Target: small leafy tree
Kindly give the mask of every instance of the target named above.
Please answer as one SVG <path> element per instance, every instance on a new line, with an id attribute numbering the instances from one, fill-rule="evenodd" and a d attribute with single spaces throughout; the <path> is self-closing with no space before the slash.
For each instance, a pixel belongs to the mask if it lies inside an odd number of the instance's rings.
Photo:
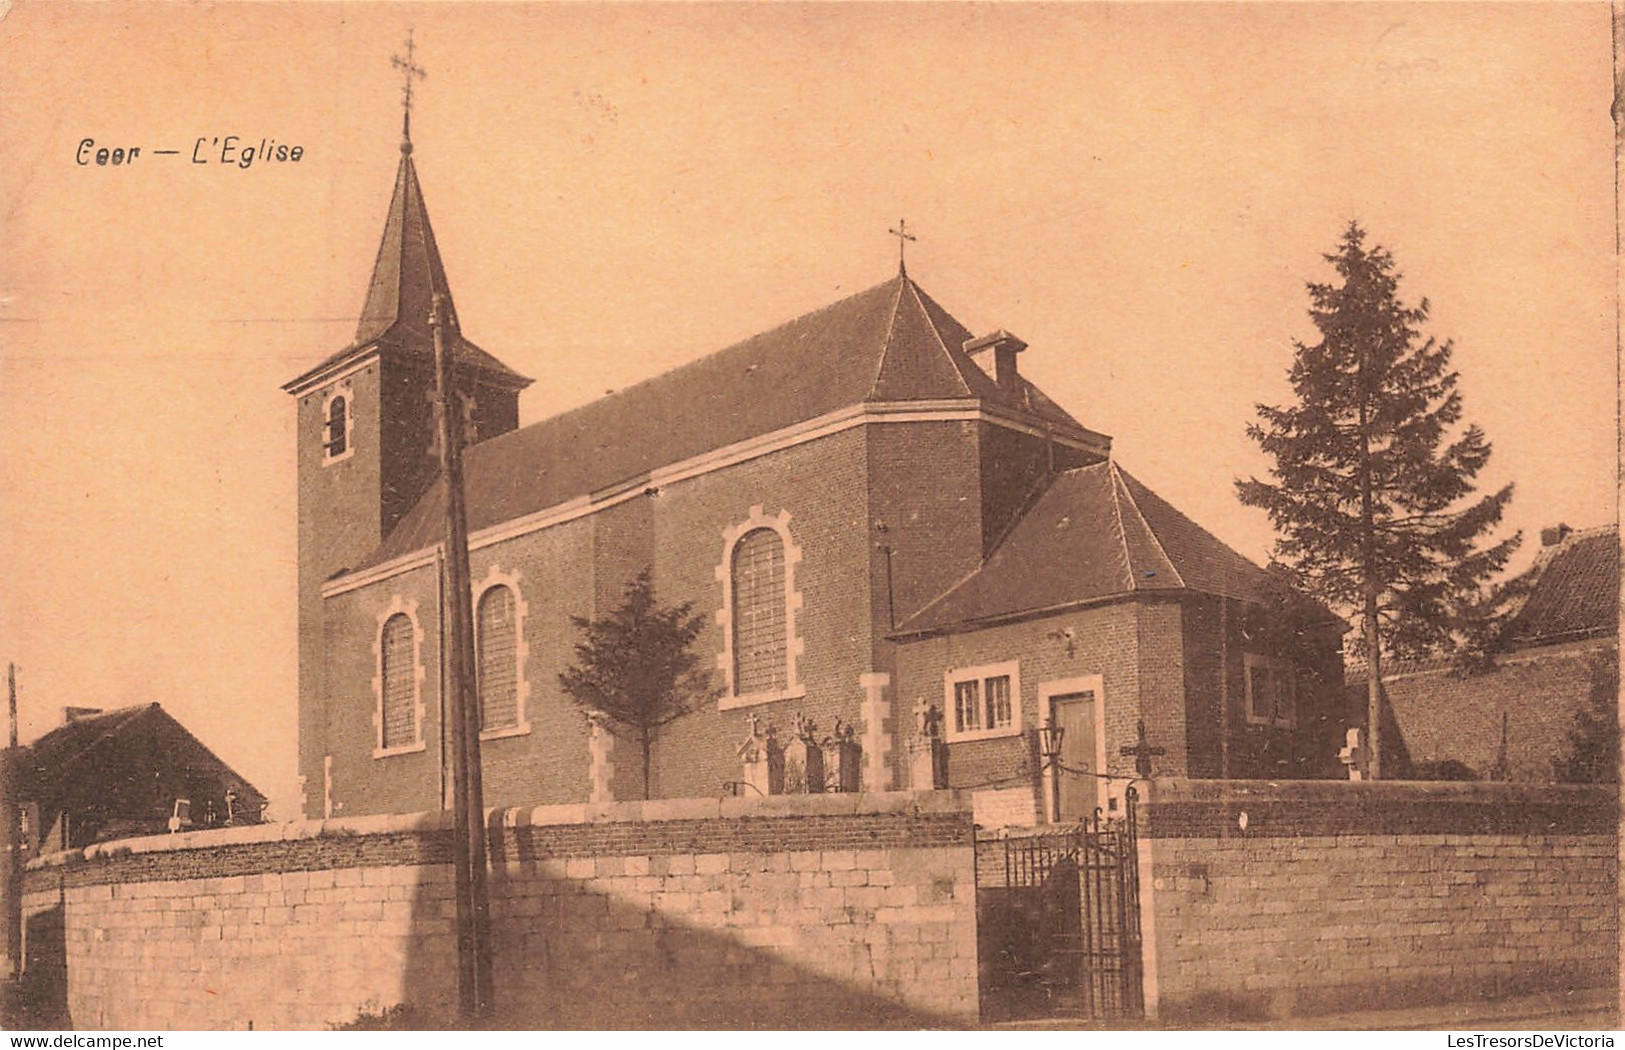
<path id="1" fill-rule="evenodd" d="M 581 708 L 603 714 L 636 732 L 640 744 L 643 798 L 649 798 L 652 741 L 663 727 L 690 712 L 695 704 L 714 695 L 710 674 L 699 670 L 700 659 L 691 649 L 704 625 L 704 617 L 692 614 L 692 601 L 670 608 L 658 605 L 650 571 L 645 569 L 628 583 L 622 603 L 600 620 L 570 617 L 583 639 L 575 645 L 577 663 L 558 676 L 562 688 Z"/>
<path id="2" fill-rule="evenodd" d="M 1474 500 L 1474 478 L 1488 461 L 1492 447 L 1477 425 L 1456 430 L 1463 413 L 1457 373 L 1449 369 L 1454 346 L 1421 335 L 1430 310 L 1426 299 L 1411 307 L 1398 298 L 1398 276 L 1391 255 L 1381 247 L 1366 247 L 1364 230 L 1350 222 L 1335 253 L 1327 256 L 1342 282 L 1309 284 L 1310 315 L 1322 338 L 1312 345 L 1297 343 L 1290 377 L 1297 403 L 1280 407 L 1260 404 L 1248 434 L 1274 462 L 1269 480 L 1237 480 L 1240 501 L 1266 511 L 1278 533 L 1272 560 L 1289 571 L 1298 586 L 1361 622 L 1368 677 L 1368 726 L 1372 775 L 1380 777 L 1381 659 L 1385 651 L 1403 656 L 1450 648 L 1464 629 L 1464 612 L 1479 597 L 1488 578 L 1503 567 L 1521 536 L 1483 545 L 1512 498 L 1512 485 Z"/>
<path id="3" fill-rule="evenodd" d="M 1553 761 L 1553 775 L 1558 781 L 1576 783 L 1618 783 L 1620 771 L 1619 667 L 1617 654 L 1596 658 L 1591 667 L 1591 682 L 1587 700 L 1577 711 L 1568 738 L 1568 752 Z"/>

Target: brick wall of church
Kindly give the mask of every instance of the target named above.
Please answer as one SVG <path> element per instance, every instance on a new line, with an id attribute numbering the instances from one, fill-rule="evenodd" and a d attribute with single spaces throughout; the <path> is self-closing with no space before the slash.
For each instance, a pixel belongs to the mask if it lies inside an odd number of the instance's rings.
<path id="1" fill-rule="evenodd" d="M 945 709 L 952 702 L 945 696 L 944 675 L 948 670 L 1013 660 L 1019 661 L 1021 734 L 949 744 L 949 785 L 958 789 L 1007 792 L 988 813 L 1010 816 L 1012 792 L 1025 788 L 1030 798 L 1028 823 L 1042 818 L 1035 728 L 1040 724 L 1039 691 L 1044 682 L 1094 675 L 1102 676 L 1107 772 L 1132 775 L 1133 761 L 1119 756 L 1116 749 L 1134 741 L 1135 723 L 1144 705 L 1159 726 L 1178 719 L 1180 696 L 1147 693 L 1142 687 L 1142 645 L 1178 648 L 1177 621 L 1170 626 L 1176 634 L 1171 643 L 1159 639 L 1156 632 L 1171 628 L 1159 618 L 1143 627 L 1141 612 L 1134 603 L 1119 603 L 976 631 L 915 640 L 901 645 L 897 655 L 899 708 L 908 713 L 923 699 Z M 1156 718 L 1160 705 L 1174 705 L 1172 718 Z M 1179 762 L 1176 749 L 1169 746 L 1169 759 Z M 1162 743 L 1153 732 L 1152 743 Z"/>
<path id="2" fill-rule="evenodd" d="M 801 553 L 793 575 L 801 599 L 797 626 L 803 649 L 797 667 L 804 697 L 724 711 L 712 700 L 661 732 L 654 746 L 652 793 L 655 797 L 713 797 L 741 774 L 734 748 L 746 733 L 745 716 L 753 712 L 787 733 L 793 713 L 802 711 L 826 733 L 837 717 L 856 725 L 863 696 L 858 677 L 876 667 L 868 496 L 871 458 L 866 430 L 853 429 L 701 475 L 579 519 L 475 550 L 470 565 L 477 586 L 493 568 L 519 573 L 528 655 L 525 666 L 531 733 L 484 743 L 486 797 L 491 806 L 571 801 L 587 797 L 587 731 L 583 716 L 558 686 L 558 675 L 574 661 L 572 615 L 603 615 L 618 602 L 626 584 L 645 565 L 653 565 L 658 598 L 668 605 L 690 600 L 706 624 L 695 648 L 707 669 L 715 668 L 724 640 L 715 618 L 724 598 L 717 571 L 724 561 L 724 531 L 741 525 L 757 505 L 768 518 L 787 510 L 791 540 Z M 439 686 L 440 629 L 433 567 L 423 567 L 327 600 L 330 688 L 328 752 L 334 755 L 334 797 L 341 814 L 408 811 L 436 806 L 440 791 Z M 422 636 L 424 751 L 375 759 L 376 641 L 380 618 L 396 600 L 416 603 Z M 953 544 L 969 546 L 973 565 L 976 539 L 920 521 L 898 530 L 919 559 L 937 566 L 951 561 Z M 642 794 L 637 740 L 623 732 L 613 755 L 618 798 Z M 918 433 L 889 443 L 888 451 L 922 463 L 931 445 L 930 434 Z M 307 788 L 313 816 L 322 813 L 322 777 Z M 939 497 L 952 489 L 953 470 L 944 470 L 931 490 Z M 965 474 L 974 479 L 974 456 L 965 456 Z M 868 431 L 906 430 L 899 424 Z"/>
<path id="3" fill-rule="evenodd" d="M 708 621 L 696 649 L 712 669 L 723 650 L 723 630 L 714 617 L 723 607 L 724 532 L 742 524 L 756 505 L 767 518 L 788 511 L 790 539 L 801 550 L 793 581 L 802 598 L 796 626 L 803 648 L 796 670 L 806 693 L 801 698 L 723 710 L 712 701 L 667 728 L 658 745 L 657 794 L 662 797 L 716 797 L 725 781 L 739 781 L 742 772 L 735 748 L 747 734 L 746 715 L 754 714 L 788 734 L 792 715 L 798 711 L 813 719 L 821 733 L 830 730 L 836 717 L 855 724 L 862 698 L 858 677 L 871 669 L 872 631 L 868 569 L 868 518 L 865 504 L 866 436 L 863 428 L 855 428 L 672 485 L 655 498 L 655 574 L 664 601 L 691 600 Z M 717 669 L 717 686 L 722 687 L 723 672 Z"/>
<path id="4" fill-rule="evenodd" d="M 354 747 L 352 708 L 371 691 L 370 680 L 358 687 L 343 655 L 329 663 L 334 631 L 344 632 L 321 595 L 322 584 L 337 571 L 359 565 L 427 490 L 437 473 L 432 401 L 433 375 L 427 368 L 386 356 L 299 396 L 297 410 L 300 632 L 300 727 L 299 770 L 304 782 L 305 814 L 319 816 L 325 810 L 326 756 L 342 759 Z M 518 423 L 516 391 L 486 387 L 473 396 L 470 419 L 482 440 L 513 429 Z M 341 387 L 346 394 L 350 421 L 348 454 L 334 462 L 324 461 L 325 408 L 330 395 Z M 395 805 L 428 804 L 415 785 L 421 780 L 421 761 L 399 763 L 380 779 Z M 344 771 L 365 789 L 373 778 L 352 765 Z M 333 696 L 338 711 L 322 701 Z M 328 727 L 336 727 L 337 737 L 328 739 Z"/>
<path id="5" fill-rule="evenodd" d="M 1138 603 L 1139 708 L 1137 717 L 1146 723 L 1148 742 L 1165 749 L 1166 753 L 1153 761 L 1153 768 L 1158 776 L 1188 776 L 1190 754 L 1187 736 L 1187 715 L 1184 624 L 1184 611 L 1181 601 L 1148 601 Z M 1116 748 L 1109 748 L 1108 759 L 1131 769 L 1133 760 L 1120 757 Z M 1136 725 L 1129 723 L 1124 743 L 1133 743 L 1137 734 Z"/>
<path id="6" fill-rule="evenodd" d="M 1320 628 L 1289 653 L 1263 637 L 1250 638 L 1246 629 L 1247 607 L 1239 600 L 1200 596 L 1183 599 L 1187 736 L 1190 754 L 1187 776 L 1253 778 L 1331 776 L 1342 772 L 1334 757 L 1343 742 L 1342 672 L 1336 627 Z M 1250 724 L 1246 716 L 1245 654 L 1249 652 L 1280 656 L 1292 662 L 1296 679 L 1297 721 L 1292 727 Z M 1227 651 L 1221 656 L 1221 632 L 1225 634 Z M 1229 679 L 1221 690 L 1220 671 Z"/>
<path id="7" fill-rule="evenodd" d="M 305 783 L 307 811 L 320 815 L 323 757 L 326 753 L 324 709 L 324 613 L 320 590 L 322 582 L 338 569 L 359 563 L 381 540 L 379 495 L 381 482 L 380 464 L 375 455 L 353 454 L 345 461 L 324 466 L 325 404 L 335 385 L 329 384 L 301 395 L 297 400 L 298 564 L 299 772 Z M 346 378 L 352 395 L 351 440 L 356 449 L 376 449 L 381 438 L 378 412 L 365 408 L 379 403 L 378 367 L 371 365 Z"/>
<path id="8" fill-rule="evenodd" d="M 983 550 L 990 553 L 1035 495 L 1051 468 L 1055 451 L 1045 439 L 989 424 L 978 424 L 981 465 Z"/>
<path id="9" fill-rule="evenodd" d="M 875 607 L 884 619 L 887 606 L 887 570 L 881 545 L 891 546 L 892 623 L 899 624 L 975 570 L 981 563 L 983 499 L 980 472 L 978 423 L 966 422 L 893 424 L 868 428 L 866 484 L 872 522 L 886 525 L 886 531 L 874 533 L 870 574 L 874 580 Z"/>
<path id="10" fill-rule="evenodd" d="M 441 793 L 441 637 L 436 569 L 430 565 L 328 599 L 329 698 L 326 736 L 333 759 L 332 791 L 335 816 L 422 810 L 437 807 Z M 587 788 L 587 727 L 581 715 L 562 699 L 556 677 L 574 658 L 575 633 L 565 604 L 548 596 L 593 593 L 592 530 L 583 519 L 471 552 L 471 575 L 477 587 L 494 570 L 519 573 L 520 595 L 526 607 L 523 629 L 528 650 L 524 678 L 528 734 L 488 740 L 482 744 L 486 803 L 495 806 L 585 798 Z M 399 604 L 414 605 L 420 640 L 423 751 L 376 758 L 376 641 L 381 617 Z M 321 815 L 323 781 L 319 777 L 306 788 L 311 816 Z"/>
<path id="11" fill-rule="evenodd" d="M 946 671 L 1018 659 L 1022 696 L 1021 735 L 949 744 L 949 782 L 955 788 L 1004 791 L 996 807 L 983 809 L 1008 816 L 1014 791 L 1026 787 L 1032 796 L 1032 820 L 1044 813 L 1036 730 L 1045 713 L 1040 711 L 1039 689 L 1046 682 L 1099 674 L 1104 678 L 1106 772 L 1133 776 L 1134 759 L 1120 755 L 1120 748 L 1137 742 L 1137 720 L 1145 719 L 1148 743 L 1166 750 L 1152 761 L 1157 776 L 1219 777 L 1220 762 L 1228 762 L 1231 776 L 1325 776 L 1332 773 L 1341 731 L 1337 689 L 1310 685 L 1315 676 L 1340 675 L 1334 638 L 1325 637 L 1300 675 L 1303 681 L 1296 729 L 1246 725 L 1243 650 L 1265 648 L 1244 638 L 1240 603 L 1233 602 L 1225 624 L 1230 637 L 1228 739 L 1220 721 L 1219 599 L 1191 597 L 1119 603 L 968 632 L 910 641 L 899 648 L 897 681 L 900 709 L 908 713 L 924 698 L 948 711 L 952 703 L 943 686 Z"/>

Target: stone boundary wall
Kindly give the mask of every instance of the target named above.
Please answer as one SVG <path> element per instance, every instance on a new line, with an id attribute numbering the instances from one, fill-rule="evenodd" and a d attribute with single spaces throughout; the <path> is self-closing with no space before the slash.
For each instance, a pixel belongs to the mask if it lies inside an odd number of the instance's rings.
<path id="1" fill-rule="evenodd" d="M 1615 985 L 1617 975 L 1619 795 L 1610 788 L 1472 783 L 1157 780 L 1143 790 L 1140 814 L 1141 891 L 1148 1007 L 1165 1020 L 1243 1021 L 1391 1005 L 1416 1005 L 1531 992 Z"/>
<path id="2" fill-rule="evenodd" d="M 557 806 L 491 812 L 491 888 L 499 1023 L 524 1028 L 819 1027 L 957 1025 L 975 1021 L 977 1009 L 973 829 L 968 798 L 954 793 L 893 793 Z M 49 983 L 60 961 L 65 1022 L 82 1029 L 322 1028 L 405 1002 L 425 1024 L 451 1020 L 456 1000 L 450 815 L 433 813 L 247 827 L 109 843 L 35 860 L 25 878 L 30 980 Z"/>

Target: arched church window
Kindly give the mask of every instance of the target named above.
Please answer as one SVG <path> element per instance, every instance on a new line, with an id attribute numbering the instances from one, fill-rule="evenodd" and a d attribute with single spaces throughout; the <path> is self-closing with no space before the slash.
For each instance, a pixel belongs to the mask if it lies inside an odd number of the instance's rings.
<path id="1" fill-rule="evenodd" d="M 381 627 L 380 650 L 380 745 L 385 750 L 409 747 L 418 742 L 415 654 L 415 628 L 410 617 L 404 613 L 396 613 L 388 618 Z"/>
<path id="2" fill-rule="evenodd" d="M 477 645 L 476 658 L 476 678 L 482 731 L 488 731 L 515 727 L 519 722 L 516 603 L 514 593 L 510 587 L 500 584 L 487 588 L 479 598 L 476 616 Z"/>
<path id="3" fill-rule="evenodd" d="M 350 383 L 344 382 L 333 388 L 324 400 L 321 421 L 321 442 L 324 466 L 348 458 L 353 450 L 352 430 L 354 422 L 354 396 Z"/>
<path id="4" fill-rule="evenodd" d="M 715 615 L 723 641 L 715 662 L 727 685 L 718 701 L 720 710 L 797 698 L 806 695 L 799 674 L 804 647 L 799 628 L 799 614 L 804 602 L 796 577 L 804 552 L 792 537 L 790 512 L 785 508 L 773 515 L 765 514 L 761 505 L 753 505 L 745 519 L 722 530 L 722 552 L 714 573 L 721 590 L 721 606 Z"/>
<path id="5" fill-rule="evenodd" d="M 744 695 L 778 692 L 787 688 L 789 679 L 786 623 L 787 607 L 784 542 L 773 528 L 756 528 L 742 536 L 733 550 L 731 577 L 733 597 L 734 693 Z"/>

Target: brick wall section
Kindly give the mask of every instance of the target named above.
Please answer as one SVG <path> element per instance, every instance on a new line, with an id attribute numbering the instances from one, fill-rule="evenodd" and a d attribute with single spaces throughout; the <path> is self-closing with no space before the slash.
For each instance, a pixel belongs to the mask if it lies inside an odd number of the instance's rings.
<path id="1" fill-rule="evenodd" d="M 297 440 L 298 513 L 299 751 L 299 774 L 305 781 L 306 814 L 321 815 L 323 759 L 328 749 L 322 703 L 325 687 L 323 602 L 320 591 L 322 582 L 337 569 L 359 563 L 382 539 L 381 512 L 382 467 L 376 453 L 381 440 L 379 367 L 376 362 L 347 378 L 350 391 L 351 441 L 356 453 L 342 462 L 323 466 L 325 431 L 324 402 L 337 384 L 331 383 L 300 396 L 296 412 Z"/>
<path id="2" fill-rule="evenodd" d="M 1402 1005 L 1613 984 L 1617 974 L 1617 793 L 1599 788 L 1541 788 L 1515 785 L 1315 782 L 1278 783 L 1159 780 L 1146 791 L 1141 824 L 1148 986 L 1164 1019 L 1241 1020 L 1362 1008 L 1376 1001 Z"/>
<path id="3" fill-rule="evenodd" d="M 1612 639 L 1525 650 L 1502 658 L 1497 669 L 1467 677 L 1447 668 L 1384 679 L 1387 696 L 1412 763 L 1462 762 L 1481 777 L 1487 777 L 1499 758 L 1503 715 L 1507 722 L 1506 748 L 1510 780 L 1541 783 L 1553 779 L 1552 762 L 1567 754 L 1576 712 L 1586 704 L 1595 688 L 1613 692 L 1610 672 L 1618 660 L 1617 641 Z M 1366 703 L 1365 681 L 1348 689 L 1350 718 L 1363 720 Z"/>
<path id="4" fill-rule="evenodd" d="M 987 424 L 979 424 L 979 445 L 981 468 L 983 554 L 989 554 L 1046 481 L 1051 467 L 1051 444 L 1046 439 Z"/>
<path id="5" fill-rule="evenodd" d="M 870 573 L 875 589 L 874 607 L 882 627 L 886 625 L 886 567 L 879 545 L 892 546 L 892 623 L 899 624 L 980 566 L 984 536 L 978 424 L 967 422 L 923 422 L 868 427 L 866 478 L 871 523 L 885 523 L 886 533 L 874 532 L 873 555 Z"/>
<path id="6" fill-rule="evenodd" d="M 1160 776 L 1182 776 L 1187 773 L 1189 756 L 1186 731 L 1185 666 L 1182 607 L 1178 602 L 1147 601 L 1137 604 L 1139 663 L 1139 691 L 1138 716 L 1146 722 L 1148 742 L 1166 748 L 1166 754 L 1154 762 L 1153 769 Z M 1117 749 L 1109 746 L 1108 761 L 1117 755 Z"/>
<path id="7" fill-rule="evenodd" d="M 715 797 L 725 780 L 739 780 L 742 771 L 735 749 L 747 734 L 745 717 L 753 712 L 787 739 L 793 714 L 799 710 L 815 722 L 821 733 L 831 730 L 835 717 L 856 725 L 864 696 L 858 680 L 871 666 L 873 626 L 870 616 L 870 585 L 867 576 L 869 537 L 863 499 L 866 428 L 857 428 L 784 450 L 663 489 L 655 501 L 655 579 L 663 602 L 692 601 L 708 623 L 696 646 L 705 667 L 714 667 L 724 641 L 714 616 L 722 608 L 723 590 L 715 574 L 724 557 L 724 531 L 746 520 L 755 504 L 770 518 L 787 510 L 792 541 L 802 549 L 802 561 L 795 568 L 795 585 L 803 600 L 796 627 L 804 648 L 797 669 L 806 694 L 799 699 L 721 710 L 714 701 L 666 728 L 656 746 L 657 797 Z"/>
<path id="8" fill-rule="evenodd" d="M 1192 596 L 1184 602 L 1183 630 L 1185 715 L 1188 750 L 1187 775 L 1207 778 L 1223 776 L 1221 770 L 1226 759 L 1224 733 L 1226 722 L 1224 709 L 1232 698 L 1223 693 L 1221 678 L 1227 677 L 1226 654 L 1222 647 L 1228 615 L 1221 615 L 1222 603 L 1236 604 L 1232 599 L 1203 596 Z M 1228 656 L 1238 664 L 1240 650 L 1236 649 Z"/>
<path id="9" fill-rule="evenodd" d="M 735 747 L 745 735 L 744 716 L 752 711 L 787 733 L 793 713 L 802 711 L 827 733 L 837 717 L 856 724 L 863 696 L 858 677 L 872 669 L 868 524 L 863 501 L 866 433 L 857 428 L 664 487 L 658 494 L 472 551 L 471 574 L 478 583 L 493 565 L 522 574 L 520 589 L 528 608 L 524 629 L 530 652 L 524 673 L 529 685 L 530 734 L 493 740 L 484 745 L 486 800 L 493 807 L 577 801 L 588 797 L 587 731 L 584 716 L 558 686 L 558 674 L 573 663 L 577 633 L 569 617 L 601 615 L 618 603 L 628 580 L 646 566 L 653 568 L 658 599 L 666 605 L 690 601 L 706 625 L 695 647 L 704 669 L 712 669 L 723 640 L 713 616 L 723 605 L 715 570 L 723 557 L 723 531 L 745 520 L 755 504 L 770 516 L 788 510 L 792 539 L 804 551 L 795 582 L 805 601 L 797 622 L 804 649 L 798 670 L 807 694 L 801 699 L 721 712 L 714 700 L 663 730 L 653 747 L 652 796 L 681 798 L 719 794 L 722 782 L 741 777 Z M 334 757 L 335 816 L 418 811 L 439 805 L 440 763 L 439 719 L 440 647 L 435 569 L 425 566 L 326 600 L 327 699 L 320 741 Z M 397 596 L 417 602 L 423 640 L 425 749 L 422 753 L 373 758 L 377 617 Z M 622 799 L 642 796 L 637 741 L 625 734 L 617 739 L 615 787 Z M 300 759 L 315 772 L 307 785 L 308 815 L 320 816 L 321 754 Z"/>
<path id="10" fill-rule="evenodd" d="M 949 745 L 949 785 L 955 789 L 1009 791 L 1025 788 L 1030 802 L 1028 816 L 1014 823 L 1032 823 L 1040 819 L 1042 798 L 1035 728 L 1040 724 L 1039 689 L 1043 682 L 1095 675 L 1103 676 L 1106 771 L 1132 777 L 1134 760 L 1120 757 L 1118 748 L 1135 740 L 1135 723 L 1140 711 L 1141 635 L 1136 604 L 1125 603 L 1069 612 L 1041 619 L 916 640 L 898 647 L 898 710 L 910 713 L 923 698 L 946 710 L 943 677 L 945 670 L 1018 659 L 1021 684 L 1021 734 Z M 988 817 L 1015 817 L 1008 795 L 995 807 L 982 806 Z M 1058 631 L 1072 630 L 1071 650 Z M 912 715 L 908 716 L 909 736 L 913 733 Z"/>
<path id="11" fill-rule="evenodd" d="M 557 806 L 495 813 L 491 881 L 498 995 L 504 1023 L 527 1028 L 935 1025 L 973 1021 L 977 1010 L 972 829 L 967 800 L 947 793 Z M 67 952 L 68 1006 L 74 1027 L 127 1029 L 320 1028 L 407 1001 L 433 1019 L 450 1019 L 455 997 L 451 840 L 442 814 L 242 828 L 110 844 L 37 862 L 28 875 L 25 908 L 35 931 L 59 920 Z"/>

